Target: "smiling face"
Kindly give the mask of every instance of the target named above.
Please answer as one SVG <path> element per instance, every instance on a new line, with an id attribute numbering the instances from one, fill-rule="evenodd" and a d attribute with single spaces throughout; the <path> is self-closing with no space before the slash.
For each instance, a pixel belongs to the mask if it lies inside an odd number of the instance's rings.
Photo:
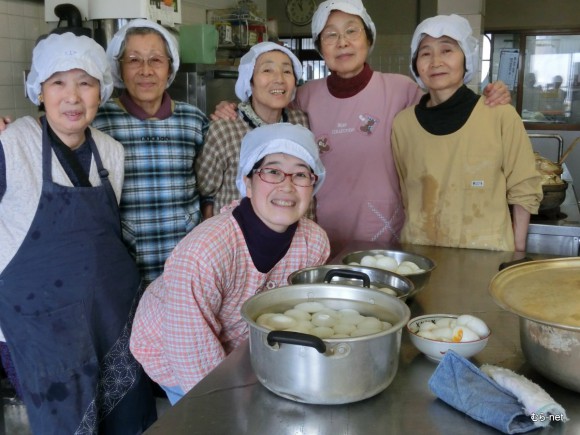
<path id="1" fill-rule="evenodd" d="M 464 54 L 456 40 L 446 36 L 435 38 L 426 35 L 421 41 L 417 51 L 416 66 L 417 72 L 420 78 L 429 91 L 432 100 L 434 104 L 439 104 L 445 101 L 453 95 L 463 84 L 463 80 L 465 73 L 465 58 Z"/>
<path id="2" fill-rule="evenodd" d="M 45 108 L 47 121 L 59 138 L 68 146 L 74 149 L 84 142 L 85 130 L 94 119 L 100 103 L 100 84 L 98 80 L 79 68 L 63 72 L 56 72 L 41 85 L 43 103 Z"/>
<path id="3" fill-rule="evenodd" d="M 261 180 L 258 174 L 253 174 L 251 178 L 245 177 L 244 181 L 246 185 L 246 195 L 250 200 L 255 213 L 271 230 L 278 232 L 284 232 L 291 225 L 298 221 L 306 212 L 312 198 L 314 186 L 302 187 L 294 185 L 288 176 L 281 184 L 272 184 Z M 284 153 L 276 153 L 265 156 L 259 168 L 275 168 L 287 173 L 306 172 L 311 172 L 310 168 L 303 160 Z"/>
<path id="4" fill-rule="evenodd" d="M 256 60 L 251 84 L 252 94 L 252 106 L 255 112 L 265 121 L 270 123 L 279 121 L 282 111 L 292 100 L 296 86 L 296 82 L 292 62 L 288 55 L 278 50 L 274 50 L 261 54 Z"/>
<path id="5" fill-rule="evenodd" d="M 366 35 L 362 19 L 358 16 L 336 10 L 331 12 L 324 28 L 321 33 L 321 38 L 327 32 L 336 32 L 341 35 L 334 44 L 327 45 L 321 39 L 321 53 L 328 68 L 334 73 L 343 78 L 350 78 L 360 73 L 364 67 L 369 51 L 371 44 Z M 351 41 L 348 40 L 343 36 L 348 28 L 363 28 L 357 40 Z"/>
<path id="6" fill-rule="evenodd" d="M 134 34 L 127 36 L 124 52 L 120 62 L 122 79 L 132 100 L 142 108 L 150 115 L 154 115 L 160 107 L 163 95 L 166 88 L 171 71 L 171 66 L 169 62 L 159 67 L 150 66 L 147 61 L 140 67 L 136 67 L 127 61 L 131 57 L 136 57 L 144 59 L 148 59 L 154 56 L 165 59 L 169 58 L 163 38 L 157 33 L 148 33 L 146 34 Z"/>

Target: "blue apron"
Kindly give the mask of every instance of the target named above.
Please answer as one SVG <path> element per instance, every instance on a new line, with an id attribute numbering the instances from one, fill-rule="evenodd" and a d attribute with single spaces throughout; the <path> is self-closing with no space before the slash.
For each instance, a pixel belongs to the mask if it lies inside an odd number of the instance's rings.
<path id="1" fill-rule="evenodd" d="M 139 294 L 139 272 L 122 241 L 118 211 L 115 195 L 89 129 L 86 134 L 103 184 L 93 187 L 66 187 L 52 182 L 51 149 L 45 118 L 42 118 L 42 162 L 43 180 L 41 197 L 30 229 L 17 253 L 0 276 L 0 321 L 23 391 L 24 399 L 32 431 L 39 434 L 137 434 L 147 428 L 156 418 L 155 403 L 148 379 L 128 349 L 131 325 Z"/>

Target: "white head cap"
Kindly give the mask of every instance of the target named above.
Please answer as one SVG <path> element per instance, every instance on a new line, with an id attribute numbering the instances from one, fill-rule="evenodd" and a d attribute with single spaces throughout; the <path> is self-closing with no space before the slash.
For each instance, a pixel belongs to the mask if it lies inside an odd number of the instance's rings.
<path id="1" fill-rule="evenodd" d="M 326 25 L 326 23 L 330 14 L 333 10 L 338 10 L 353 15 L 359 16 L 367 27 L 370 29 L 373 36 L 373 41 L 370 50 L 373 48 L 376 41 L 376 28 L 371 18 L 362 4 L 361 0 L 326 0 L 319 5 L 313 17 L 311 26 L 312 30 L 312 35 L 313 41 L 316 41 L 319 35 Z"/>
<path id="2" fill-rule="evenodd" d="M 122 45 L 125 40 L 127 31 L 132 28 L 150 28 L 159 32 L 166 42 L 169 49 L 169 56 L 172 58 L 171 71 L 167 84 L 167 88 L 172 83 L 179 68 L 180 63 L 179 52 L 179 47 L 176 38 L 166 29 L 162 26 L 152 21 L 145 19 L 135 19 L 130 21 L 118 30 L 108 45 L 106 53 L 110 63 L 115 87 L 122 88 L 126 87 L 122 80 L 121 69 L 118 59 Z"/>
<path id="3" fill-rule="evenodd" d="M 26 82 L 27 97 L 36 105 L 40 104 L 39 98 L 42 83 L 52 76 L 55 72 L 63 72 L 79 68 L 100 82 L 100 88 L 101 106 L 109 99 L 113 91 L 113 83 L 110 68 L 103 48 L 91 38 L 84 36 L 77 36 L 72 33 L 68 32 L 61 34 L 52 34 L 38 42 L 33 51 L 31 69 Z"/>
<path id="4" fill-rule="evenodd" d="M 318 179 L 314 186 L 313 195 L 317 192 L 325 180 L 325 169 L 319 157 L 318 147 L 313 133 L 305 127 L 288 123 L 274 123 L 255 128 L 246 134 L 242 140 L 236 184 L 242 196 L 246 197 L 246 189 L 243 177 L 248 175 L 256 163 L 266 156 L 275 153 L 284 153 L 300 159 L 309 165 Z"/>
<path id="5" fill-rule="evenodd" d="M 463 52 L 465 57 L 465 65 L 466 69 L 463 82 L 468 83 L 477 69 L 479 54 L 478 49 L 479 45 L 477 39 L 472 36 L 472 29 L 466 18 L 453 14 L 451 15 L 440 15 L 426 19 L 418 25 L 413 36 L 411 44 L 411 62 L 410 66 L 411 72 L 417 83 L 424 88 L 425 86 L 415 71 L 415 65 L 418 48 L 423 37 L 427 35 L 436 38 L 447 36 L 456 40 Z"/>
<path id="6" fill-rule="evenodd" d="M 239 75 L 235 87 L 235 91 L 238 98 L 244 102 L 248 100 L 252 94 L 251 83 L 255 65 L 257 58 L 262 54 L 271 51 L 278 50 L 288 55 L 292 63 L 297 85 L 302 75 L 302 65 L 300 61 L 288 48 L 272 42 L 262 42 L 255 45 L 241 58 L 238 70 Z"/>

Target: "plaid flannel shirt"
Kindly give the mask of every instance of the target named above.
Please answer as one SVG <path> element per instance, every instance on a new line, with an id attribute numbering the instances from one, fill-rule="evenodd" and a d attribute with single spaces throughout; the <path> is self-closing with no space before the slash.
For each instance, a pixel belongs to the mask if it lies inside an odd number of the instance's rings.
<path id="1" fill-rule="evenodd" d="M 211 122 L 206 138 L 204 146 L 196 161 L 196 171 L 199 191 L 202 197 L 212 197 L 214 204 L 214 214 L 220 213 L 221 209 L 240 197 L 240 193 L 236 186 L 236 179 L 242 138 L 252 128 L 240 117 L 235 120 L 222 120 Z M 303 111 L 287 109 L 288 122 L 309 127 L 308 118 Z"/>
<path id="2" fill-rule="evenodd" d="M 209 126 L 208 118 L 196 107 L 182 102 L 173 102 L 173 114 L 165 120 L 153 119 L 139 120 L 123 109 L 114 99 L 101 106 L 92 125 L 117 140 L 125 147 L 125 176 L 120 206 L 124 239 L 136 261 L 146 284 L 161 274 L 165 261 L 178 242 L 199 223 L 201 214 L 194 165 L 196 157 L 203 145 L 204 136 Z"/>

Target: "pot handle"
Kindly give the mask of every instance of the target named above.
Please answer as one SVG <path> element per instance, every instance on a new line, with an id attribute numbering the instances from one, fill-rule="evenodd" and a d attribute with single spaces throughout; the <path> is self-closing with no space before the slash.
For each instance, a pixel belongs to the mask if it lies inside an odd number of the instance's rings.
<path id="1" fill-rule="evenodd" d="M 326 346 L 322 339 L 313 335 L 289 331 L 270 331 L 267 336 L 267 341 L 270 346 L 272 346 L 277 343 L 281 343 L 305 346 L 311 347 L 315 349 L 320 353 L 326 353 Z"/>
<path id="2" fill-rule="evenodd" d="M 332 278 L 336 277 L 345 278 L 358 279 L 363 281 L 363 287 L 370 288 L 370 277 L 366 274 L 362 272 L 357 271 L 353 271 L 342 269 L 332 269 L 325 274 L 324 281 L 326 283 L 331 283 Z"/>
<path id="3" fill-rule="evenodd" d="M 531 261 L 533 261 L 533 259 L 527 256 L 521 259 L 507 262 L 504 262 L 500 264 L 499 269 L 500 271 L 508 267 L 519 264 Z"/>

